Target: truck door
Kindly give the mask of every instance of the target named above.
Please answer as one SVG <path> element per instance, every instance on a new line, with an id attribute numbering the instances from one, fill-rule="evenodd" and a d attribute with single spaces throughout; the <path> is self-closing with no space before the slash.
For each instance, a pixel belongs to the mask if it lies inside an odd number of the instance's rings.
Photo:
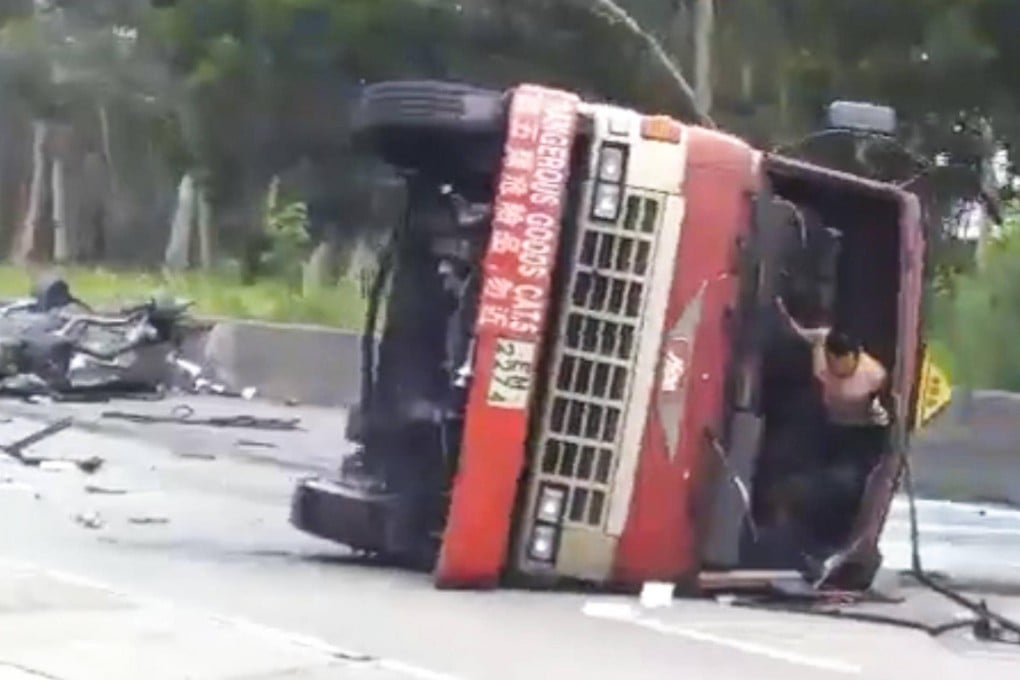
<path id="1" fill-rule="evenodd" d="M 890 435 L 890 451 L 870 474 L 862 502 L 862 511 L 856 522 L 848 546 L 847 556 L 857 550 L 876 543 L 890 505 L 907 450 L 911 423 L 917 396 L 916 389 L 920 343 L 921 301 L 923 281 L 924 243 L 920 205 L 915 195 L 899 191 L 900 213 L 900 259 L 896 364 L 892 373 L 892 394 L 896 409 L 894 426 Z"/>

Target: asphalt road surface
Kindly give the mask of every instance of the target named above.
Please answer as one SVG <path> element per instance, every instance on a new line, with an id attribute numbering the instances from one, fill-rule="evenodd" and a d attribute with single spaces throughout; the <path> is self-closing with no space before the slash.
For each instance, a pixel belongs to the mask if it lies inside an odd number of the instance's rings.
<path id="1" fill-rule="evenodd" d="M 964 633 L 934 639 L 912 630 L 791 614 L 748 610 L 708 601 L 678 600 L 666 608 L 643 609 L 636 598 L 511 591 L 439 592 L 423 576 L 361 564 L 338 547 L 300 534 L 287 523 L 289 494 L 298 477 L 335 466 L 341 448 L 342 414 L 321 410 L 275 407 L 237 401 L 197 402 L 197 414 L 252 413 L 301 418 L 306 432 L 278 433 L 172 425 L 109 424 L 96 417 L 111 405 L 76 406 L 0 404 L 11 420 L 0 425 L 0 441 L 11 441 L 39 426 L 38 421 L 73 412 L 79 425 L 34 446 L 31 455 L 70 458 L 103 457 L 105 465 L 91 476 L 66 463 L 31 469 L 0 456 L 0 679 L 119 680 L 126 678 L 234 680 L 365 678 L 481 678 L 740 678 L 797 680 L 831 677 L 1017 677 L 1020 659 L 1011 648 L 974 643 Z M 910 597 L 915 616 L 945 621 L 961 614 L 943 601 L 915 594 Z M 172 403 L 117 403 L 118 410 L 167 413 Z M 902 514 L 895 510 L 888 542 L 894 554 L 902 540 Z M 1012 533 L 983 532 L 975 519 L 970 536 L 1015 543 Z M 1020 616 L 1020 602 L 999 597 L 994 606 Z M 925 523 L 940 525 L 928 512 Z"/>

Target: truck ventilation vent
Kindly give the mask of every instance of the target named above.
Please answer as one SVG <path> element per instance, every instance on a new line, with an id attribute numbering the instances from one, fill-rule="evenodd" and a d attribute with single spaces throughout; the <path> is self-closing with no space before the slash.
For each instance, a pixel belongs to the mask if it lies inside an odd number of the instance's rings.
<path id="1" fill-rule="evenodd" d="M 608 509 L 608 492 L 617 463 L 620 428 L 629 393 L 651 264 L 652 253 L 661 206 L 657 199 L 630 195 L 620 220 L 614 224 L 583 222 L 578 237 L 576 263 L 564 295 L 560 325 L 553 346 L 551 374 L 556 378 L 549 390 L 543 427 L 538 440 L 540 464 L 537 477 L 569 487 L 569 496 L 564 515 L 564 524 L 601 529 Z"/>

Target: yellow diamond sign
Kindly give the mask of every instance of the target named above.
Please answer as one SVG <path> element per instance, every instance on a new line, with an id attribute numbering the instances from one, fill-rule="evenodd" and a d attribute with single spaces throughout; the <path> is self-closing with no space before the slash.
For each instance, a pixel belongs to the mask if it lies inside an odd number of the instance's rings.
<path id="1" fill-rule="evenodd" d="M 920 428 L 925 426 L 950 404 L 951 396 L 951 386 L 947 374 L 935 364 L 929 352 L 927 350 L 924 355 L 918 392 L 915 419 L 915 428 Z"/>

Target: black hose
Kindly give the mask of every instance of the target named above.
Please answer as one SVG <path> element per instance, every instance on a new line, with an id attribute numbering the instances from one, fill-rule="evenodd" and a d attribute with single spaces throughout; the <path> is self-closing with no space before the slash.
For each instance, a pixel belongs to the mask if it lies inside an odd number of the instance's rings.
<path id="1" fill-rule="evenodd" d="M 904 482 L 909 504 L 911 552 L 911 575 L 921 585 L 975 614 L 975 618 L 948 622 L 931 626 L 915 620 L 874 613 L 849 611 L 837 609 L 820 609 L 781 603 L 777 604 L 756 602 L 735 602 L 735 606 L 756 609 L 769 610 L 895 626 L 924 632 L 934 637 L 963 628 L 972 628 L 979 639 L 1002 642 L 1008 641 L 996 635 L 991 623 L 997 625 L 1002 629 L 1009 631 L 1020 637 L 1020 624 L 990 610 L 984 601 L 975 601 L 959 592 L 936 581 L 924 571 L 920 554 L 920 537 L 916 506 L 916 501 L 909 456 L 904 456 Z"/>
<path id="2" fill-rule="evenodd" d="M 775 605 L 759 603 L 745 603 L 737 602 L 734 606 L 767 610 L 775 610 L 798 613 L 807 615 L 869 623 L 874 623 L 921 631 L 933 636 L 937 636 L 956 629 L 970 627 L 980 622 L 980 619 L 968 619 L 931 626 L 918 621 L 877 613 L 848 611 L 839 609 L 816 609 L 786 605 Z"/>
<path id="3" fill-rule="evenodd" d="M 909 457 L 904 457 L 904 479 L 908 498 L 910 522 L 912 576 L 922 585 L 962 607 L 978 615 L 980 622 L 992 622 L 1020 637 L 1020 624 L 1013 620 L 989 610 L 984 601 L 976 601 L 949 587 L 939 583 L 925 573 L 921 562 L 919 527 L 916 508 L 916 500 Z"/>

